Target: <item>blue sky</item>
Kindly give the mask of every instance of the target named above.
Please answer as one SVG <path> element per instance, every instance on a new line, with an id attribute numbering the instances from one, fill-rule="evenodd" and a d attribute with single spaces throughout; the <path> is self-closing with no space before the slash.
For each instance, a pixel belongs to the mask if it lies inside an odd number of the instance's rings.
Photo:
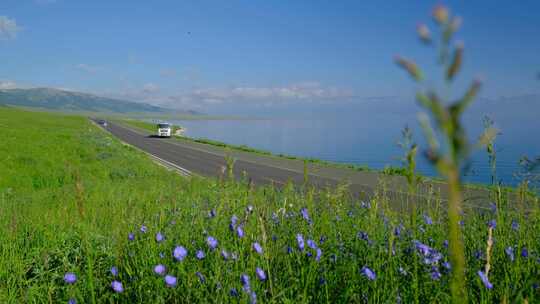
<path id="1" fill-rule="evenodd" d="M 211 112 L 215 109 L 245 105 L 322 102 L 359 101 L 373 97 L 413 97 L 415 86 L 393 63 L 394 54 L 402 54 L 427 66 L 434 62 L 433 53 L 416 40 L 415 28 L 420 21 L 434 28 L 429 14 L 437 2 L 429 1 L 233 1 L 214 1 L 40 0 L 2 0 L 0 4 L 0 87 L 50 86 L 182 108 L 200 109 Z M 540 64 L 540 1 L 452 1 L 444 2 L 465 21 L 458 37 L 466 42 L 466 64 L 458 88 L 477 75 L 485 79 L 484 96 L 490 98 L 540 93 L 540 82 L 537 77 Z"/>

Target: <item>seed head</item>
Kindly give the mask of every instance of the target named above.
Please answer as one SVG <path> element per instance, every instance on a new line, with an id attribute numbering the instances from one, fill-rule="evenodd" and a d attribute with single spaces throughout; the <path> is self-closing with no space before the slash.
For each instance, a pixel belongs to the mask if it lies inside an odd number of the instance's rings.
<path id="1" fill-rule="evenodd" d="M 432 15 L 435 20 L 438 24 L 445 24 L 448 22 L 449 16 L 449 12 L 448 8 L 442 5 L 437 5 L 433 10 Z"/>
<path id="2" fill-rule="evenodd" d="M 423 43 L 429 44 L 431 41 L 431 34 L 428 27 L 424 24 L 419 24 L 417 27 L 417 32 L 420 39 Z"/>

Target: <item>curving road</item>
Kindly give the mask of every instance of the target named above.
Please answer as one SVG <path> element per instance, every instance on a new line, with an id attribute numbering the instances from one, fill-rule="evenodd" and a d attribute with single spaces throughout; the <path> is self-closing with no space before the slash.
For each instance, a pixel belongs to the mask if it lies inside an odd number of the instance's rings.
<path id="1" fill-rule="evenodd" d="M 253 183 L 257 185 L 271 184 L 278 185 L 283 185 L 290 181 L 298 185 L 304 184 L 304 163 L 300 160 L 294 160 L 239 151 L 226 152 L 225 149 L 213 146 L 175 138 L 159 138 L 153 137 L 146 131 L 137 129 L 113 122 L 109 122 L 105 129 L 122 141 L 135 147 L 175 167 L 185 173 L 190 173 L 208 177 L 217 177 L 221 175 L 226 165 L 225 156 L 229 152 L 235 160 L 234 173 L 236 178 L 241 178 L 244 172 Z M 393 202 L 403 202 L 407 200 L 407 186 L 404 178 L 400 176 L 388 176 L 373 172 L 366 172 L 349 169 L 313 164 L 308 165 L 308 179 L 310 184 L 319 188 L 329 187 L 334 188 L 341 184 L 347 183 L 352 195 L 364 199 L 375 195 L 375 189 L 381 189 L 382 182 L 387 194 Z M 486 206 L 489 199 L 489 194 L 486 190 L 472 189 L 466 189 L 464 194 L 467 205 L 475 207 Z M 421 185 L 416 199 L 427 200 L 431 192 L 440 192 L 443 203 L 447 195 L 444 183 L 431 181 Z"/>

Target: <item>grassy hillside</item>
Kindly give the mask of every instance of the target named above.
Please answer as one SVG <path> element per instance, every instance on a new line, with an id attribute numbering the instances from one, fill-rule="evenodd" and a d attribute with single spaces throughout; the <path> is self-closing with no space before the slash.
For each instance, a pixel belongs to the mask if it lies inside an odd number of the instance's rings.
<path id="1" fill-rule="evenodd" d="M 251 188 L 246 183 L 229 181 L 225 176 L 218 180 L 184 179 L 156 165 L 141 153 L 123 145 L 83 117 L 28 112 L 0 107 L 0 129 L 3 139 L 0 151 L 0 303 L 38 302 L 65 302 L 74 298 L 80 303 L 132 303 L 255 302 L 313 303 L 404 302 L 448 302 L 450 295 L 445 211 L 434 196 L 418 203 L 419 211 L 413 217 L 393 211 L 383 191 L 373 200 L 365 202 L 351 200 L 344 187 L 321 193 L 308 189 Z M 540 275 L 540 244 L 537 237 L 540 225 L 537 205 L 525 206 L 531 210 L 526 216 L 507 202 L 502 197 L 492 211 L 466 215 L 463 223 L 467 263 L 467 293 L 474 302 L 489 303 L 496 301 L 519 302 L 526 298 L 531 304 L 540 301 L 538 286 Z M 491 267 L 489 278 L 492 289 L 488 288 L 477 273 L 485 267 L 486 261 Z M 486 241 L 492 232 L 495 243 L 486 250 Z"/>
<path id="2" fill-rule="evenodd" d="M 139 113 L 143 112 L 162 113 L 170 113 L 174 111 L 147 104 L 102 97 L 89 94 L 48 88 L 32 88 L 30 89 L 6 89 L 0 90 L 0 104 L 28 107 L 34 107 L 43 109 L 67 111 L 74 111 L 118 113 Z"/>

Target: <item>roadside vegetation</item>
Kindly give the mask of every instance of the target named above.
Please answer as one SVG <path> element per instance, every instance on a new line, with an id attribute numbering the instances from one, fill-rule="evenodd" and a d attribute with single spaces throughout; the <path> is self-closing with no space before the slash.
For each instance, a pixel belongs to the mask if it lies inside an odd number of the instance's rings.
<path id="1" fill-rule="evenodd" d="M 434 90 L 418 97 L 432 117 L 422 121 L 430 144 L 427 150 L 404 138 L 404 171 L 411 195 L 416 192 L 418 180 L 415 168 L 417 154 L 426 154 L 447 181 L 451 191 L 449 201 L 444 203 L 438 193 L 413 200 L 390 201 L 383 182 L 374 197 L 352 198 L 345 185 L 331 189 L 315 189 L 309 186 L 253 187 L 247 180 L 237 181 L 226 172 L 216 179 L 183 178 L 155 164 L 139 151 L 124 145 L 84 117 L 24 111 L 0 106 L 0 129 L 3 135 L 0 153 L 0 303 L 36 302 L 103 303 L 230 303 L 465 303 L 540 303 L 540 211 L 538 198 L 530 192 L 530 174 L 521 183 L 518 200 L 509 196 L 496 179 L 495 132 L 487 125 L 485 135 L 479 142 L 486 151 L 494 173 L 491 209 L 472 210 L 465 207 L 461 198 L 462 185 L 459 179 L 462 162 L 474 145 L 469 143 L 459 123 L 460 114 L 475 96 L 468 91 L 463 98 L 449 106 L 438 99 Z M 442 30 L 444 43 L 448 46 L 457 26 L 446 8 L 438 6 L 433 16 Z M 453 78 L 459 70 L 456 61 L 463 49 L 448 49 L 450 55 L 443 63 L 443 69 Z M 417 80 L 422 79 L 420 70 L 413 62 L 399 58 L 398 63 Z M 420 27 L 421 38 L 431 44 L 428 28 Z M 530 172 L 536 167 L 533 161 L 528 161 Z"/>

